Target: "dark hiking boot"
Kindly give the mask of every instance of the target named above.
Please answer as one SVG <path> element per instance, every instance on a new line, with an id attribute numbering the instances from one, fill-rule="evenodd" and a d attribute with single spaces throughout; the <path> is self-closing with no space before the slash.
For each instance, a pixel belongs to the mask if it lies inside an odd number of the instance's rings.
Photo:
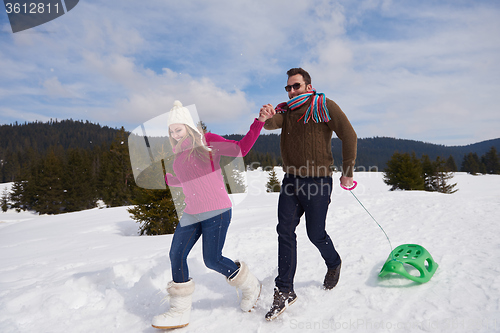
<path id="1" fill-rule="evenodd" d="M 282 292 L 275 286 L 274 293 L 274 299 L 273 304 L 270 310 L 265 316 L 266 320 L 270 321 L 274 319 L 280 315 L 287 307 L 295 302 L 298 296 L 293 291 L 289 292 Z"/>
<path id="2" fill-rule="evenodd" d="M 340 272 L 341 268 L 341 264 L 339 264 L 336 268 L 332 269 L 328 269 L 328 270 L 325 277 L 323 286 L 325 290 L 330 290 L 334 288 L 337 284 L 339 280 Z"/>

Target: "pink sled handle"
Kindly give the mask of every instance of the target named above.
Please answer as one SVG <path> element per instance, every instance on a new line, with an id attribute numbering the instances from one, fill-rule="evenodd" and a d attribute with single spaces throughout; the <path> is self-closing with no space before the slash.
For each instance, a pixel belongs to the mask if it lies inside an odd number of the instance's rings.
<path id="1" fill-rule="evenodd" d="M 339 185 L 345 190 L 351 191 L 356 188 L 357 184 L 358 184 L 357 181 L 353 181 L 353 186 L 349 187 L 346 187 L 341 184 Z"/>

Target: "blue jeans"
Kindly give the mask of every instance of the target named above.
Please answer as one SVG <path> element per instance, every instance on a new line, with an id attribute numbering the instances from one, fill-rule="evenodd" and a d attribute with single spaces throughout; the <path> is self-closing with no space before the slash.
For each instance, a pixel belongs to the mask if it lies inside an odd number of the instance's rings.
<path id="1" fill-rule="evenodd" d="M 283 180 L 278 206 L 278 223 L 277 227 L 278 239 L 278 275 L 275 280 L 276 287 L 285 292 L 293 291 L 293 284 L 297 261 L 297 246 L 295 230 L 300 221 L 301 216 L 305 213 L 307 234 L 310 240 L 318 249 L 326 264 L 327 268 L 335 268 L 340 264 L 341 259 L 325 229 L 327 210 L 331 201 L 332 177 L 302 177 L 286 174 Z"/>
<path id="2" fill-rule="evenodd" d="M 214 214 L 214 212 L 210 212 L 198 214 L 188 214 L 184 213 L 180 222 L 185 218 L 192 222 L 194 218 L 200 222 L 194 223 L 179 223 L 176 229 L 173 237 L 169 255 L 171 263 L 173 281 L 177 283 L 187 282 L 189 279 L 189 273 L 187 263 L 187 256 L 200 237 L 203 236 L 203 257 L 206 267 L 229 277 L 239 268 L 232 260 L 222 256 L 222 249 L 224 245 L 227 232 L 230 222 L 232 213 L 231 209 L 223 209 L 220 214 Z M 210 218 L 204 219 L 207 215 Z"/>

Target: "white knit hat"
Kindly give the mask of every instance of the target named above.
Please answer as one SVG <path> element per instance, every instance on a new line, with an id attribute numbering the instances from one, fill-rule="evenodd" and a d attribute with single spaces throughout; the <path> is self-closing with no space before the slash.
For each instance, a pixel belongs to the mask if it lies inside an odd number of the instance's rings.
<path id="1" fill-rule="evenodd" d="M 168 123 L 169 127 L 172 124 L 182 124 L 187 125 L 193 130 L 199 134 L 202 135 L 194 123 L 194 122 L 189 110 L 185 107 L 183 107 L 180 101 L 176 100 L 173 107 L 170 111 Z"/>

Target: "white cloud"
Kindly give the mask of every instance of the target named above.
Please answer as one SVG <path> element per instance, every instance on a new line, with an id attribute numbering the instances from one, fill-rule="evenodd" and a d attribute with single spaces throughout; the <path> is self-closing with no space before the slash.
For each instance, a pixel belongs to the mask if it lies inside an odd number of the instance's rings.
<path id="1" fill-rule="evenodd" d="M 0 107 L 0 114 L 4 117 L 15 119 L 14 121 L 10 122 L 5 122 L 9 124 L 17 122 L 19 123 L 39 121 L 41 122 L 45 122 L 49 121 L 52 117 L 46 115 L 41 113 L 33 112 L 26 111 L 22 109 L 15 109 L 8 107 Z"/>
<path id="2" fill-rule="evenodd" d="M 301 65 L 311 73 L 315 88 L 338 102 L 353 122 L 360 137 L 386 135 L 432 141 L 438 131 L 441 139 L 468 125 L 467 134 L 470 140 L 488 139 L 497 114 L 500 67 L 496 62 L 500 49 L 499 6 L 449 2 L 366 0 L 361 2 L 316 0 L 312 1 L 209 1 L 195 0 L 179 2 L 152 0 L 139 5 L 132 1 L 108 2 L 96 1 L 82 2 L 68 14 L 26 33 L 0 35 L 0 104 L 13 110 L 25 110 L 29 118 L 48 112 L 45 117 L 87 119 L 98 123 L 131 128 L 137 124 L 169 110 L 174 100 L 179 98 L 185 105 L 196 104 L 201 117 L 215 128 L 220 124 L 221 134 L 245 131 L 261 103 L 281 101 L 287 97 L 283 90 L 286 69 Z M 448 123 L 438 128 L 425 120 L 430 116 Z M 2 113 L 0 122 L 13 120 Z M 468 120 L 470 114 L 475 114 L 477 121 Z"/>
<path id="3" fill-rule="evenodd" d="M 174 100 L 179 100 L 185 105 L 195 104 L 201 119 L 207 122 L 214 122 L 221 121 L 225 119 L 234 119 L 249 111 L 250 104 L 246 99 L 244 92 L 238 90 L 229 92 L 218 87 L 208 78 L 195 79 L 186 74 L 178 74 L 169 69 L 165 68 L 163 74 L 149 77 L 148 84 L 137 91 L 132 92 L 128 98 L 118 101 L 115 109 L 120 110 L 121 117 L 129 118 L 130 121 L 142 119 L 144 121 L 157 115 L 168 111 L 172 108 Z"/>
<path id="4" fill-rule="evenodd" d="M 499 11 L 480 7 L 475 8 L 433 7 L 431 11 L 423 7 L 421 12 L 418 4 L 403 7 L 399 2 L 366 1 L 364 5 L 366 11 L 374 10 L 383 5 L 383 12 L 401 16 L 394 27 L 402 30 L 397 38 L 352 38 L 349 33 L 335 38 L 326 38 L 316 44 L 309 56 L 304 57 L 303 66 L 311 71 L 317 90 L 326 92 L 346 111 L 361 137 L 387 135 L 420 140 L 426 137 L 428 141 L 436 140 L 440 143 L 456 142 L 455 132 L 468 133 L 466 140 L 478 140 L 493 138 L 471 134 L 481 132 L 470 129 L 480 126 L 491 128 L 496 125 L 480 123 L 479 119 L 489 118 L 496 114 L 499 99 L 494 91 L 500 89 L 500 67 L 496 63 L 500 49 L 500 37 L 493 31 L 500 31 Z M 358 13 L 349 24 L 362 25 L 365 13 Z M 497 137 L 491 129 L 484 132 Z M 449 142 L 442 138 L 449 134 Z M 428 22 L 433 29 L 429 29 Z M 346 15 L 351 13 L 348 9 Z"/>
<path id="5" fill-rule="evenodd" d="M 48 79 L 43 82 L 43 86 L 47 94 L 52 97 L 71 98 L 81 98 L 81 95 L 77 91 L 76 86 L 68 86 L 61 84 L 57 77 L 53 77 Z"/>

